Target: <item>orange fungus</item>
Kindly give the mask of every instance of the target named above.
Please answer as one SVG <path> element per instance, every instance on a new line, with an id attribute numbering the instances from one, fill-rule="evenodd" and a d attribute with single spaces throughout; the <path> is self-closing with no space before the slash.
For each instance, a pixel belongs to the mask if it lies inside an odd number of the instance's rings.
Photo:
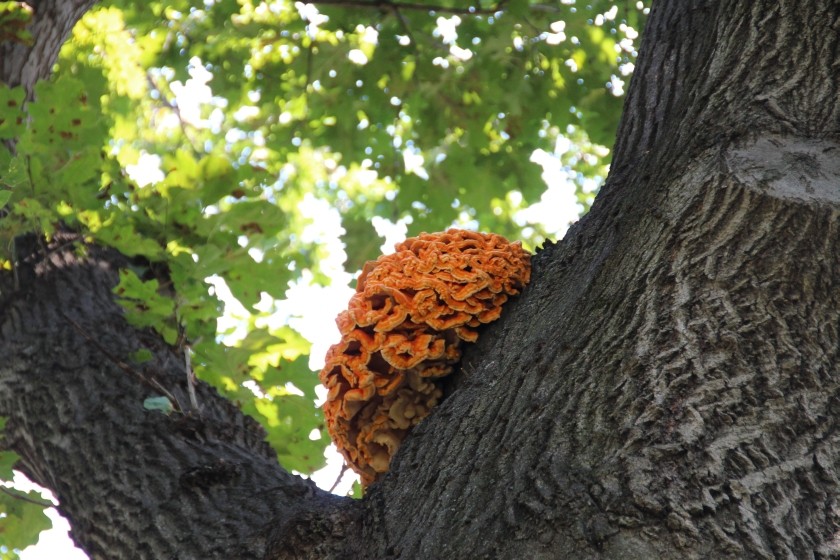
<path id="1" fill-rule="evenodd" d="M 474 342 L 478 336 L 477 328 L 498 318 L 508 297 L 518 294 L 530 279 L 530 256 L 518 242 L 512 244 L 499 235 L 451 229 L 443 233 L 423 234 L 396 245 L 394 253 L 366 263 L 348 307 L 336 319 L 342 339 L 329 349 L 320 379 L 329 391 L 324 409 L 328 429 L 335 444 L 366 485 L 387 471 L 391 458 L 410 429 L 421 421 L 442 398 L 441 378 L 451 373 L 461 356 L 461 341 Z"/>

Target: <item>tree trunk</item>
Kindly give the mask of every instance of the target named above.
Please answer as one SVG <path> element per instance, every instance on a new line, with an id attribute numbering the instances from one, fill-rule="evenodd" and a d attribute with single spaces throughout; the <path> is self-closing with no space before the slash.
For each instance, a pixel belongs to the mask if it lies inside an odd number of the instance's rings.
<path id="1" fill-rule="evenodd" d="M 535 256 L 533 282 L 467 353 L 447 399 L 406 440 L 387 475 L 359 503 L 330 497 L 280 470 L 255 426 L 206 386 L 198 388 L 202 409 L 163 414 L 143 409 L 141 401 L 162 385 L 183 404 L 185 376 L 178 356 L 150 334 L 127 326 L 109 292 L 121 257 L 93 247 L 84 262 L 58 247 L 46 255 L 40 246 L 19 253 L 33 257 L 18 267 L 24 281 L 1 277 L 0 328 L 0 414 L 10 416 L 8 436 L 31 478 L 56 490 L 77 540 L 94 558 L 622 558 L 825 558 L 840 555 L 838 487 L 840 394 L 840 100 L 836 62 L 840 57 L 840 4 L 821 0 L 734 2 L 664 0 L 654 4 L 620 126 L 611 175 L 590 213 L 560 241 Z M 129 355 L 143 344 L 156 352 L 151 367 L 132 366 Z"/>
<path id="2" fill-rule="evenodd" d="M 34 40 L 32 46 L 10 41 L 0 43 L 0 81 L 12 87 L 22 85 L 31 99 L 35 83 L 39 80 L 49 76 L 53 65 L 57 59 L 60 48 L 81 16 L 95 4 L 96 0 L 28 0 L 27 4 L 31 7 L 33 16 L 29 28 Z"/>

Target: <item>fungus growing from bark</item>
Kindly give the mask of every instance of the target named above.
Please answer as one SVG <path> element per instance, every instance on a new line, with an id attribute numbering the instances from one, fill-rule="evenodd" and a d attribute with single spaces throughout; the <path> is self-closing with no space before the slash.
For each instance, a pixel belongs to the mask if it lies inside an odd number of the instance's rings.
<path id="1" fill-rule="evenodd" d="M 367 486 L 388 469 L 391 458 L 410 429 L 421 421 L 442 398 L 441 378 L 451 373 L 461 356 L 461 341 L 474 342 L 478 336 L 477 328 L 498 318 L 503 304 L 512 296 L 518 294 L 530 279 L 530 256 L 518 242 L 512 244 L 499 235 L 451 229 L 443 233 L 423 234 L 396 245 L 394 253 L 365 264 L 348 307 L 336 319 L 342 339 L 329 349 L 320 379 L 329 391 L 324 409 L 328 429 L 334 442 L 349 464 L 361 475 L 362 483 Z"/>

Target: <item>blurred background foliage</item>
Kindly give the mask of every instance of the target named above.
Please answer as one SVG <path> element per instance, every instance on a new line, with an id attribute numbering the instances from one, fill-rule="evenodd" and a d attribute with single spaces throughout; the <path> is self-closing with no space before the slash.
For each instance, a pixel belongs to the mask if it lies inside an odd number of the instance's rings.
<path id="1" fill-rule="evenodd" d="M 0 147 L 1 266 L 11 267 L 10 238 L 24 231 L 41 230 L 49 235 L 59 220 L 82 231 L 93 241 L 110 245 L 135 258 L 138 267 L 124 272 L 117 293 L 134 323 L 153 328 L 189 353 L 198 376 L 214 385 L 265 426 L 283 466 L 307 474 L 323 466 L 327 437 L 315 402 L 317 379 L 308 359 L 313 336 L 302 327 L 305 315 L 319 307 L 317 286 L 348 285 L 364 261 L 376 258 L 389 227 L 410 235 L 457 226 L 496 232 L 532 248 L 563 233 L 571 220 L 588 209 L 608 169 L 612 140 L 650 1 L 506 0 L 323 1 L 310 4 L 280 0 L 180 0 L 142 3 L 113 0 L 100 3 L 82 18 L 63 49 L 52 80 L 38 85 L 35 101 L 25 103 L 23 91 L 0 87 L 0 139 L 17 139 L 15 151 Z M 28 41 L 22 30 L 28 15 L 21 2 L 0 2 L 0 39 Z M 316 301 L 294 306 L 304 287 L 313 287 Z"/>

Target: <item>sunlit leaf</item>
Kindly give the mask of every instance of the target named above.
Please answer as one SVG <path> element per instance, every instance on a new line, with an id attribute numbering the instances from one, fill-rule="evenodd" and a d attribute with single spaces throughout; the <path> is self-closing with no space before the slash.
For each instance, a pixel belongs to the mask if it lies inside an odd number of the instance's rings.
<path id="1" fill-rule="evenodd" d="M 0 488 L 0 541 L 10 549 L 22 549 L 37 542 L 41 532 L 51 527 L 52 523 L 44 512 L 49 503 L 44 501 L 38 492 L 32 491 L 24 492 L 11 488 Z"/>

